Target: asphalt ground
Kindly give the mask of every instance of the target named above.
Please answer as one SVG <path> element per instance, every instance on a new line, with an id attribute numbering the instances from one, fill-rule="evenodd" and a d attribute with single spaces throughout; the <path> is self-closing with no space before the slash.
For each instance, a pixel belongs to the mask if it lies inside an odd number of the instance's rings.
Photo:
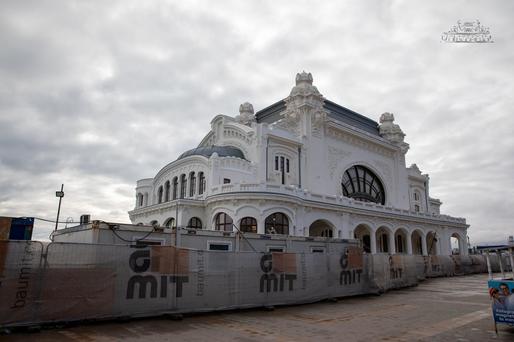
<path id="1" fill-rule="evenodd" d="M 133 320 L 124 322 L 108 322 L 49 329 L 31 333 L 22 332 L 0 335 L 0 340 L 15 341 L 184 341 L 237 341 L 241 342 L 260 341 L 459 341 L 514 341 L 514 327 L 498 325 L 498 336 L 494 331 L 489 297 L 487 290 L 487 274 L 430 279 L 415 287 L 392 291 L 380 296 L 371 295 L 340 299 L 336 302 L 323 302 L 296 306 L 278 307 L 271 311 L 261 309 L 243 310 L 186 316 L 183 320 L 174 320 L 164 317 Z"/>

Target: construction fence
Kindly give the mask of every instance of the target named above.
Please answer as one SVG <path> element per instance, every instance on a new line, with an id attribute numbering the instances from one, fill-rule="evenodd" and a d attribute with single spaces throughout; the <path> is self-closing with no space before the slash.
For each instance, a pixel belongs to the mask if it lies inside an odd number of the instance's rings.
<path id="1" fill-rule="evenodd" d="M 348 244 L 342 253 L 279 253 L 223 252 L 176 248 L 172 246 L 148 246 L 102 245 L 63 243 L 43 243 L 35 241 L 0 241 L 0 327 L 114 318 L 151 316 L 169 313 L 183 313 L 313 302 L 325 299 L 386 291 L 390 289 L 414 285 L 424 278 L 460 274 L 488 272 L 484 256 L 446 256 L 370 255 L 363 253 L 361 248 Z M 499 270 L 498 256 L 494 255 L 490 259 L 494 269 Z M 506 269 L 510 267 L 506 257 L 502 263 Z"/>

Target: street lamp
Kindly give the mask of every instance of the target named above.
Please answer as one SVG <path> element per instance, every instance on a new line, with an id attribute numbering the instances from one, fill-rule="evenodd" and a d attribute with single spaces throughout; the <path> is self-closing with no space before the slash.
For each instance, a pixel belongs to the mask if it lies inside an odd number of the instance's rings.
<path id="1" fill-rule="evenodd" d="M 57 217 L 55 227 L 55 231 L 57 230 L 58 226 L 60 210 L 62 198 L 64 197 L 64 193 L 63 189 L 64 185 L 62 183 L 61 188 L 61 190 L 60 191 L 56 191 L 56 197 L 59 197 L 59 201 L 58 208 Z"/>

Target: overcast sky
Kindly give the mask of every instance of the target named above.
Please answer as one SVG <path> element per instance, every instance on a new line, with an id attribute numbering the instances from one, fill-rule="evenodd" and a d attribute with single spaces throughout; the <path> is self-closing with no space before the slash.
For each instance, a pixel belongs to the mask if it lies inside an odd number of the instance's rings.
<path id="1" fill-rule="evenodd" d="M 0 16 L 0 215 L 55 218 L 58 201 L 54 193 L 65 183 L 61 220 L 88 212 L 95 219 L 129 222 L 127 212 L 135 206 L 135 180 L 154 176 L 158 170 L 185 150 L 196 146 L 210 129 L 209 122 L 216 114 L 237 115 L 239 104 L 249 100 L 257 111 L 288 95 L 298 71 L 312 72 L 317 89 L 327 98 L 376 120 L 385 111 L 393 112 L 410 145 L 406 164 L 417 163 L 422 171 L 430 174 L 431 196 L 442 199 L 442 213 L 468 218 L 471 243 L 503 241 L 514 232 L 514 85 L 514 1 L 508 1 L 188 1 L 3 1 Z M 441 35 L 459 20 L 476 20 L 490 28 L 494 44 L 452 44 L 441 42 Z M 47 238 L 52 226 L 37 221 L 34 238 Z"/>

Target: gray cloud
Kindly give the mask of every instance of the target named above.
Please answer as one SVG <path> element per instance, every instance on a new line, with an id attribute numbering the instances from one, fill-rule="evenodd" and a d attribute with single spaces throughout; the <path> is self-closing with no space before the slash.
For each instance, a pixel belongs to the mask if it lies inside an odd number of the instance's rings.
<path id="1" fill-rule="evenodd" d="M 224 1 L 213 4 L 207 1 L 187 2 L 164 1 L 152 5 L 134 1 L 102 2 L 12 1 L 3 3 L 0 19 L 0 38 L 3 47 L 0 51 L 0 120 L 0 215 L 32 215 L 53 219 L 57 203 L 54 193 L 64 181 L 66 193 L 61 216 L 78 218 L 84 211 L 104 220 L 128 221 L 127 211 L 133 207 L 135 180 L 150 177 L 185 150 L 194 147 L 208 130 L 210 121 L 215 114 L 235 115 L 240 102 L 251 101 L 258 110 L 288 95 L 296 73 L 304 69 L 313 73 L 316 85 L 326 97 L 376 120 L 383 111 L 393 111 L 411 146 L 406 162 L 417 164 L 430 175 L 432 196 L 441 198 L 445 214 L 468 217 L 472 242 L 502 241 L 514 231 L 509 225 L 514 178 L 510 175 L 514 160 L 512 76 L 514 55 L 511 19 L 514 5 L 511 1 L 442 2 L 402 1 L 349 1 L 329 4 L 301 1 L 292 3 Z M 477 18 L 492 30 L 495 44 L 448 44 L 440 42 L 440 35 L 459 20 Z M 40 224 L 35 231 L 38 238 L 47 237 L 52 225 Z"/>

